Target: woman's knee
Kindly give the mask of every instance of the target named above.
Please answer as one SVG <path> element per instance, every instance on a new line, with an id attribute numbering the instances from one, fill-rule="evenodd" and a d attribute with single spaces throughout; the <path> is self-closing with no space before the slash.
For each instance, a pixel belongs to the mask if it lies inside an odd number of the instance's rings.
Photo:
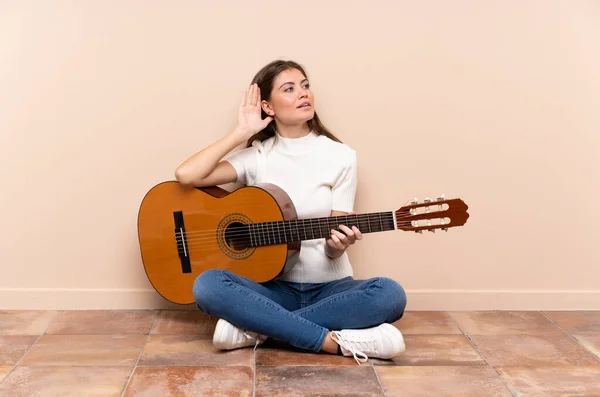
<path id="1" fill-rule="evenodd" d="M 221 294 L 223 289 L 221 283 L 223 271 L 218 269 L 211 269 L 204 272 L 197 276 L 196 280 L 194 282 L 192 292 L 195 300 L 199 308 L 208 313 L 218 302 L 222 300 Z"/>
<path id="2" fill-rule="evenodd" d="M 392 322 L 396 321 L 402 317 L 407 303 L 407 297 L 404 288 L 395 280 L 383 277 L 379 279 L 381 290 L 381 297 L 386 307 L 389 314 L 388 322 Z"/>

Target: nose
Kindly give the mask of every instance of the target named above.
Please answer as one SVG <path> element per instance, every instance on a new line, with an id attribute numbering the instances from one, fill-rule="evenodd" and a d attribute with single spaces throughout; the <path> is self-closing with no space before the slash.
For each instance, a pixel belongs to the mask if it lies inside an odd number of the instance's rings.
<path id="1" fill-rule="evenodd" d="M 300 99 L 308 96 L 309 90 L 308 88 L 301 87 L 299 90 L 299 95 Z"/>

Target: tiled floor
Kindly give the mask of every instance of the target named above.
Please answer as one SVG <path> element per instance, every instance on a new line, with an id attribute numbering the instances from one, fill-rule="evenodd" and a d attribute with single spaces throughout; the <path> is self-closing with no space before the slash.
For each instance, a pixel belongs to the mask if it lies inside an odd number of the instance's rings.
<path id="1" fill-rule="evenodd" d="M 0 311 L 0 396 L 78 396 L 95 397 L 128 396 L 389 396 L 600 396 L 600 312 L 409 312 L 396 324 L 405 336 L 407 351 L 401 356 L 389 361 L 373 359 L 359 367 L 352 358 L 300 352 L 274 342 L 267 342 L 255 351 L 251 348 L 227 352 L 215 351 L 211 339 L 215 320 L 197 311 L 180 310 L 156 310 L 152 311 Z"/>

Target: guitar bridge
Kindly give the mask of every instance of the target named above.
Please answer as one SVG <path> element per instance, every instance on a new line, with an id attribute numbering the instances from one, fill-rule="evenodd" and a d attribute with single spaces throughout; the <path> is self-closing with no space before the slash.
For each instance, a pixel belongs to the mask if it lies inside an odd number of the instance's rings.
<path id="1" fill-rule="evenodd" d="M 191 264 L 190 260 L 185 227 L 183 217 L 182 211 L 177 211 L 173 213 L 175 227 L 174 232 L 177 244 L 178 252 L 182 268 L 182 273 L 191 273 Z"/>

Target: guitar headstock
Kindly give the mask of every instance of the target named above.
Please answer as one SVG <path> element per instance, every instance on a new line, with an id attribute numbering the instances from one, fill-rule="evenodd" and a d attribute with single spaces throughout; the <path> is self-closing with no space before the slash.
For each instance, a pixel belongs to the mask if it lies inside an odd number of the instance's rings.
<path id="1" fill-rule="evenodd" d="M 397 228 L 406 231 L 414 231 L 421 234 L 423 230 L 428 230 L 434 233 L 436 229 L 441 229 L 445 231 L 452 227 L 463 226 L 469 217 L 468 206 L 460 199 L 445 199 L 443 195 L 435 200 L 427 198 L 420 202 L 416 199 L 409 205 L 404 206 L 395 211 L 395 215 L 397 223 Z"/>

